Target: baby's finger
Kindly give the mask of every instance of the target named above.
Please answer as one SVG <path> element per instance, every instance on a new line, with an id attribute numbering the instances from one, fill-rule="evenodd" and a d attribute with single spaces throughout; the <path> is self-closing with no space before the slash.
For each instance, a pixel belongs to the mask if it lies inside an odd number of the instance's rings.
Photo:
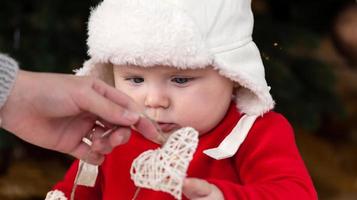
<path id="1" fill-rule="evenodd" d="M 183 192 L 185 196 L 189 199 L 194 199 L 203 198 L 207 196 L 212 192 L 212 188 L 211 184 L 204 180 L 195 178 L 186 178 L 184 182 L 183 188 Z"/>

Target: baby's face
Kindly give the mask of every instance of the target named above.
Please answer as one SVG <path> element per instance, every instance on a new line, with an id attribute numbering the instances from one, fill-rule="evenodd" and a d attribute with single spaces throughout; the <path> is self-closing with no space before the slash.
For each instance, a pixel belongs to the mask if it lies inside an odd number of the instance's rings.
<path id="1" fill-rule="evenodd" d="M 146 111 L 147 115 L 157 122 L 164 133 L 168 134 L 182 127 L 193 127 L 201 134 L 206 133 L 217 125 L 225 115 L 231 102 L 233 87 L 233 82 L 227 78 L 220 75 L 217 71 L 210 67 L 204 69 L 186 70 L 180 70 L 172 67 L 160 66 L 147 68 L 134 66 L 114 66 L 114 75 L 116 87 L 134 99 Z"/>

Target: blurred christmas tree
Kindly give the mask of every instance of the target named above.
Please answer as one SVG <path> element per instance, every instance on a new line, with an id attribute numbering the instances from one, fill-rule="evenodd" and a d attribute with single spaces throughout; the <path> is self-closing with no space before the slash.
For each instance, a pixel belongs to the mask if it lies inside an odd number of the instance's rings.
<path id="1" fill-rule="evenodd" d="M 29 1 L 17 0 L 2 0 L 0 8 L 0 52 L 8 54 L 15 58 L 19 62 L 22 69 L 45 72 L 52 72 L 71 73 L 73 69 L 81 66 L 86 57 L 86 22 L 90 11 L 90 7 L 96 5 L 99 1 L 78 0 L 74 1 L 48 0 L 33 0 Z M 18 141 L 4 130 L 0 130 L 0 175 L 6 172 L 10 160 L 13 155 L 13 149 L 18 147 Z M 45 152 L 25 143 L 28 155 L 32 151 L 41 152 L 42 158 Z"/>
<path id="2" fill-rule="evenodd" d="M 66 72 L 71 72 L 74 67 L 80 67 L 86 56 L 86 23 L 90 11 L 90 7 L 95 5 L 100 1 L 76 0 L 78 1 L 42 0 L 33 0 L 29 1 L 17 0 L 2 1 L 0 9 L 0 51 L 5 52 L 16 58 L 20 63 L 22 68 L 37 71 Z"/>
<path id="3" fill-rule="evenodd" d="M 331 25 L 335 16 L 341 7 L 353 1 L 351 0 L 338 0 L 310 1 L 306 0 L 298 1 L 268 0 L 265 1 L 255 0 L 256 6 L 254 38 L 261 51 L 266 70 L 266 75 L 269 83 L 272 87 L 271 91 L 277 103 L 276 110 L 285 114 L 288 119 L 297 127 L 311 131 L 316 131 L 322 124 L 323 119 L 330 116 L 337 116 L 342 117 L 345 113 L 335 89 L 335 76 L 332 67 L 322 60 L 316 57 L 314 53 L 320 42 L 320 39 L 330 31 Z"/>

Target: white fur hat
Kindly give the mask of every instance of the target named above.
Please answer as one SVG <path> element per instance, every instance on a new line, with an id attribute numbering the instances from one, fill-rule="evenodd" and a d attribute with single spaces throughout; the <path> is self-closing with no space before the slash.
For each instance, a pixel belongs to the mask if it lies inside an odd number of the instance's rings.
<path id="1" fill-rule="evenodd" d="M 147 67 L 158 65 L 166 65 L 184 69 L 203 68 L 207 66 L 213 66 L 223 75 L 238 83 L 242 86 L 236 92 L 236 100 L 237 106 L 240 111 L 249 115 L 261 115 L 270 110 L 274 107 L 274 102 L 269 92 L 270 88 L 267 84 L 265 79 L 264 68 L 259 51 L 252 39 L 253 21 L 253 15 L 251 9 L 251 0 L 103 0 L 92 12 L 89 20 L 88 35 L 89 56 L 91 57 L 77 73 L 79 75 L 94 75 L 112 84 L 113 77 L 107 76 L 112 64 L 132 64 Z"/>

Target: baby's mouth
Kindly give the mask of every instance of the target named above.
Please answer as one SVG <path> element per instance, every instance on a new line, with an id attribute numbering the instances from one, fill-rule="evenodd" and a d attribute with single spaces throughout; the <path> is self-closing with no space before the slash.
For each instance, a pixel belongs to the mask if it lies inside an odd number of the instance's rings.
<path id="1" fill-rule="evenodd" d="M 180 128 L 180 126 L 178 124 L 172 123 L 157 122 L 158 125 L 163 133 L 170 133 Z"/>

